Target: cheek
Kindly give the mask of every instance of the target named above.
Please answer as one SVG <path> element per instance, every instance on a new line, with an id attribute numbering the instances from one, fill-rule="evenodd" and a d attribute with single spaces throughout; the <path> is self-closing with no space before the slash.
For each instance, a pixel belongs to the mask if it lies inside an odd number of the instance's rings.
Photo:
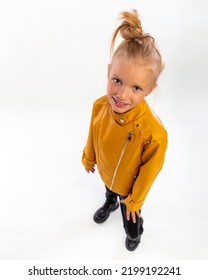
<path id="1" fill-rule="evenodd" d="M 107 88 L 107 93 L 108 95 L 112 95 L 116 90 L 115 86 L 110 83 L 108 83 Z"/>
<path id="2" fill-rule="evenodd" d="M 142 93 L 141 95 L 139 94 L 137 95 L 132 95 L 131 101 L 136 105 L 140 103 L 144 98 L 144 96 Z"/>

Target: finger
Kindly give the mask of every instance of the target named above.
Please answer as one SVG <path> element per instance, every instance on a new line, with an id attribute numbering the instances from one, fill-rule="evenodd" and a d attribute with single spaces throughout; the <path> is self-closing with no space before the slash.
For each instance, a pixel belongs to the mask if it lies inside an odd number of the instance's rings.
<path id="1" fill-rule="evenodd" d="M 140 211 L 136 211 L 136 215 L 140 218 L 141 216 Z"/>
<path id="2" fill-rule="evenodd" d="M 132 216 L 133 223 L 136 223 L 136 216 L 135 212 L 131 212 L 131 216 Z"/>
<path id="3" fill-rule="evenodd" d="M 89 173 L 90 172 L 94 173 L 95 172 L 95 168 L 93 167 L 89 169 L 87 169 L 85 170 Z"/>
<path id="4" fill-rule="evenodd" d="M 130 212 L 127 208 L 126 211 L 126 216 L 128 222 L 130 219 Z"/>

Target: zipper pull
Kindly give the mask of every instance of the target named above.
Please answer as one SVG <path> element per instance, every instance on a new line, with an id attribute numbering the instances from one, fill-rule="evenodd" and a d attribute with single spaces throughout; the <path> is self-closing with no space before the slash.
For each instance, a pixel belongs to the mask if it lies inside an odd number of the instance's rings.
<path id="1" fill-rule="evenodd" d="M 131 133 L 130 131 L 127 139 L 128 142 L 130 142 L 133 134 L 132 130 Z"/>

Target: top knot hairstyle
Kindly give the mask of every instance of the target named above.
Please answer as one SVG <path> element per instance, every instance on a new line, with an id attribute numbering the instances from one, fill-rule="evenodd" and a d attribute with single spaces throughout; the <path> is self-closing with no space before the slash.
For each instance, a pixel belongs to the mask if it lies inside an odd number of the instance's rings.
<path id="1" fill-rule="evenodd" d="M 141 23 L 140 19 L 139 19 L 137 10 L 133 9 L 132 12 L 122 12 L 119 17 L 122 21 L 119 27 L 114 31 L 111 42 L 111 60 L 112 62 L 117 58 L 122 56 L 127 59 L 133 59 L 137 62 L 149 69 L 153 71 L 155 76 L 156 81 L 164 67 L 161 55 L 156 45 L 153 37 L 147 33 L 144 33 Z M 121 43 L 120 43 L 114 52 L 114 47 L 117 36 L 119 33 L 123 39 Z"/>

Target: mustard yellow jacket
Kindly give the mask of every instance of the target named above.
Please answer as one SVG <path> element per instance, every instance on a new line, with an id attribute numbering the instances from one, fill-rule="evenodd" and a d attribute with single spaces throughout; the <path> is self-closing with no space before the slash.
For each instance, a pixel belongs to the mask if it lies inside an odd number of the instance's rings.
<path id="1" fill-rule="evenodd" d="M 90 169 L 96 163 L 98 171 L 105 185 L 114 192 L 123 196 L 127 196 L 124 201 L 127 207 L 131 211 L 137 211 L 141 208 L 149 190 L 157 175 L 161 169 L 163 164 L 167 145 L 167 133 L 158 117 L 152 111 L 145 100 L 128 112 L 121 114 L 115 113 L 109 104 L 107 96 L 103 96 L 94 103 L 93 108 L 89 132 L 88 139 L 82 155 L 82 161 L 86 169 Z"/>

